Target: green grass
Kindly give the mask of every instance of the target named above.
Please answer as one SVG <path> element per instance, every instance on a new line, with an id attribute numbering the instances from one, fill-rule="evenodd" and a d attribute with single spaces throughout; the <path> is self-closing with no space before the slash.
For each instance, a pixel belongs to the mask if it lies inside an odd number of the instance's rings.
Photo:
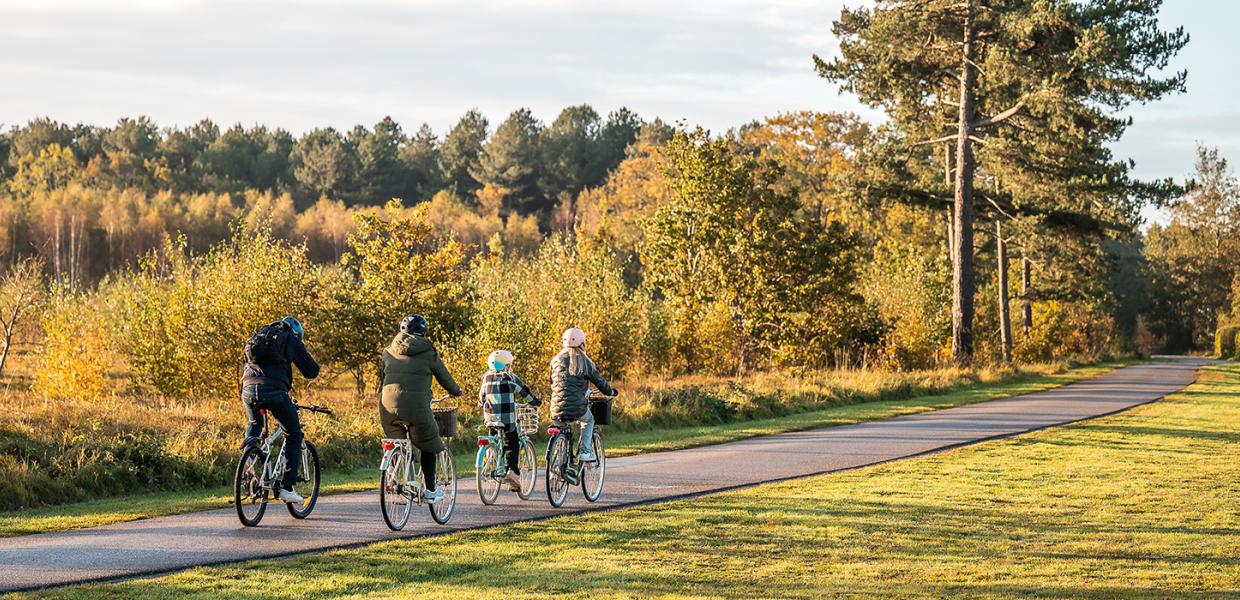
<path id="1" fill-rule="evenodd" d="M 196 569 L 158 578 L 66 588 L 21 596 L 35 598 L 266 598 L 275 590 L 294 598 L 610 597 L 747 598 L 876 597 L 1177 597 L 1220 598 L 1240 595 L 1240 474 L 1234 463 L 1240 436 L 1240 364 L 1206 368 L 1199 383 L 1162 401 L 1110 417 L 855 471 L 769 485 L 696 499 L 441 536 L 398 541 L 288 560 Z"/>
<path id="2" fill-rule="evenodd" d="M 746 422 L 642 431 L 613 431 L 608 433 L 608 452 L 612 456 L 671 450 L 720 443 L 764 435 L 860 422 L 978 402 L 1048 389 L 1101 374 L 1128 363 L 1117 362 L 1072 369 L 1059 374 L 1025 373 L 997 382 L 971 384 L 947 394 L 834 406 L 826 409 Z M 0 537 L 5 537 L 97 526 L 152 517 L 227 507 L 231 494 L 231 486 L 180 492 L 161 492 L 40 508 L 0 512 Z M 375 470 L 360 469 L 349 472 L 325 471 L 322 491 L 327 494 L 357 491 L 373 488 L 376 478 Z M 462 454 L 457 457 L 458 475 L 472 476 L 473 455 Z"/>

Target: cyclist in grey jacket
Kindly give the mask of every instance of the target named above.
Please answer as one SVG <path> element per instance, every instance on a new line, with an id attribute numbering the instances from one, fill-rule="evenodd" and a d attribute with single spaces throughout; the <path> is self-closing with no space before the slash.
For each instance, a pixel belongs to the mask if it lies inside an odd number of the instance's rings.
<path id="1" fill-rule="evenodd" d="M 562 336 L 562 350 L 550 360 L 551 382 L 551 418 L 559 422 L 582 421 L 581 444 L 583 461 L 595 461 L 593 441 L 594 418 L 588 407 L 586 393 L 592 382 L 604 395 L 613 396 L 618 393 L 599 372 L 596 365 L 585 352 L 585 333 L 576 327 L 566 330 Z"/>

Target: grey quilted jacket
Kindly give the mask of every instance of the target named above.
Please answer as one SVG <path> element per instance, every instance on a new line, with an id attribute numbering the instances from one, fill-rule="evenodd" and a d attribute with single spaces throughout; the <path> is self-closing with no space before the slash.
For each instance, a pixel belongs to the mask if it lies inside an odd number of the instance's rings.
<path id="1" fill-rule="evenodd" d="M 550 360 L 551 384 L 551 399 L 550 412 L 553 420 L 564 422 L 580 419 L 588 409 L 585 395 L 591 382 L 607 396 L 615 395 L 616 391 L 601 375 L 592 361 L 588 361 L 588 366 L 583 375 L 579 376 L 569 375 L 570 356 L 565 349 Z"/>

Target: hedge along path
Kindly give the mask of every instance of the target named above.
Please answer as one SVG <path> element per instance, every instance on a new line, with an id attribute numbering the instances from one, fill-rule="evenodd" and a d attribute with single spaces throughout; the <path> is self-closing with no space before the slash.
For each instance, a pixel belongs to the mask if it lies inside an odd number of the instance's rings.
<path id="1" fill-rule="evenodd" d="M 507 494 L 497 506 L 482 508 L 466 480 L 460 489 L 456 516 L 448 527 L 435 526 L 425 513 L 404 532 L 389 532 L 379 518 L 376 493 L 368 492 L 327 497 L 308 521 L 296 521 L 274 510 L 259 528 L 242 528 L 231 509 L 218 510 L 73 531 L 0 540 L 0 592 L 173 571 L 194 566 L 273 557 L 362 545 L 393 538 L 422 536 L 587 511 L 658 502 L 775 481 L 861 467 L 1113 413 L 1160 398 L 1190 384 L 1203 360 L 1180 359 L 1127 367 L 1097 378 L 1043 392 L 866 423 L 763 437 L 714 446 L 620 458 L 609 462 L 607 487 L 600 503 L 591 505 L 575 492 L 564 510 L 552 509 L 539 497 L 524 503 Z"/>

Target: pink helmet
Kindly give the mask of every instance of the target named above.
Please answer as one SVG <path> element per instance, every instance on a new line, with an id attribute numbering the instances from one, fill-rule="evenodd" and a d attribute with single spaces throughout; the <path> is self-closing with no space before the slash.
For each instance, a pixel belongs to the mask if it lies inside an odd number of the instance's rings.
<path id="1" fill-rule="evenodd" d="M 562 336 L 562 346 L 566 348 L 574 348 L 583 346 L 587 340 L 585 334 L 581 329 L 574 327 L 565 330 Z"/>

